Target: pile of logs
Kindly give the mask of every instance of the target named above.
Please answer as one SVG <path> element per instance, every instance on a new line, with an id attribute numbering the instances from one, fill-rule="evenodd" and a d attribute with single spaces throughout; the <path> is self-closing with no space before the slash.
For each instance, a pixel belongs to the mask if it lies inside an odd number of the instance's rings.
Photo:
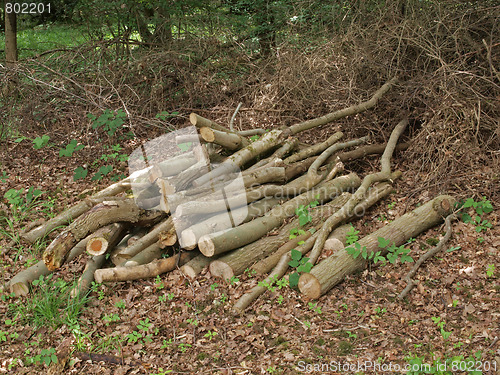
<path id="1" fill-rule="evenodd" d="M 179 268 L 187 277 L 194 278 L 208 267 L 211 275 L 227 280 L 249 269 L 258 274 L 266 274 L 269 282 L 284 276 L 289 267 L 292 248 L 308 256 L 314 268 L 300 276 L 298 287 L 303 294 L 317 299 L 349 274 L 366 266 L 366 261 L 360 257 L 355 259 L 345 251 L 346 223 L 355 217 L 362 216 L 368 208 L 391 193 L 393 181 L 400 177 L 400 171 L 391 171 L 390 161 L 395 149 L 405 149 L 408 145 L 397 143 L 407 124 L 406 118 L 397 124 L 386 144 L 366 145 L 368 137 L 344 141 L 342 132 L 337 132 L 323 142 L 311 146 L 300 142 L 297 136 L 300 132 L 373 108 L 377 102 L 397 81 L 393 79 L 383 85 L 369 100 L 324 116 L 288 127 L 266 131 L 259 129 L 238 132 L 192 113 L 189 120 L 198 129 L 198 133 L 178 136 L 176 142 L 187 146 L 185 151 L 166 160 L 144 161 L 144 168 L 131 168 L 131 176 L 89 197 L 50 220 L 23 235 L 25 241 L 34 242 L 60 227 L 65 226 L 46 249 L 40 262 L 16 275 L 7 285 L 16 296 L 29 293 L 29 284 L 40 276 L 49 274 L 86 251 L 91 255 L 76 288 L 72 292 L 73 296 L 87 292 L 93 280 L 99 283 L 152 277 Z M 377 250 L 377 237 L 383 237 L 398 245 L 440 222 L 452 209 L 453 197 L 440 196 L 361 240 L 361 244 L 371 251 Z M 371 154 L 382 154 L 380 172 L 369 174 L 362 179 L 353 173 L 343 175 L 344 163 Z M 258 285 L 241 297 L 234 306 L 237 311 L 242 311 L 267 289 Z M 317 260 L 325 249 L 330 255 L 316 265 Z M 296 215 L 301 209 L 307 220 Z"/>

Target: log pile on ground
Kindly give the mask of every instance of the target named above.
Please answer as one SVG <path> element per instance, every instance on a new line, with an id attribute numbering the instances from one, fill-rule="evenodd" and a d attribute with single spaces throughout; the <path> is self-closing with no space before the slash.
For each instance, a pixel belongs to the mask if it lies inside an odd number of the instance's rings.
<path id="1" fill-rule="evenodd" d="M 72 297 L 87 292 L 92 282 L 113 282 L 152 277 L 179 268 L 188 278 L 194 278 L 208 267 L 213 276 L 229 279 L 249 269 L 258 274 L 270 273 L 266 280 L 269 284 L 285 275 L 296 254 L 309 255 L 310 269 L 302 274 L 298 282 L 299 289 L 308 297 L 318 298 L 346 276 L 366 266 L 366 259 L 353 257 L 345 251 L 347 223 L 392 192 L 392 184 L 402 173 L 391 169 L 391 158 L 396 149 L 404 149 L 408 145 L 398 143 L 408 121 L 404 118 L 395 126 L 387 143 L 367 145 L 368 137 L 344 141 L 342 132 L 333 133 L 326 141 L 313 145 L 302 144 L 297 136 L 300 132 L 369 110 L 397 81 L 393 79 L 386 83 L 365 102 L 298 124 L 265 132 L 261 129 L 241 133 L 192 113 L 189 120 L 198 129 L 198 133 L 178 135 L 174 144 L 183 152 L 166 160 L 148 160 L 144 146 L 141 150 L 142 168 L 132 168 L 129 177 L 91 196 L 52 219 L 24 234 L 25 241 L 33 242 L 61 226 L 65 226 L 45 250 L 42 261 L 16 275 L 7 285 L 15 295 L 27 295 L 31 281 L 57 270 L 86 251 L 91 255 L 77 286 L 72 292 Z M 441 196 L 359 241 L 371 254 L 376 252 L 377 238 L 383 237 L 398 246 L 408 239 L 437 224 L 452 211 L 453 197 Z M 355 173 L 343 174 L 345 163 L 370 154 L 382 154 L 380 172 L 369 174 L 362 179 Z M 234 307 L 236 311 L 244 311 L 266 288 L 261 284 L 241 297 Z M 326 247 L 333 254 L 316 264 Z"/>

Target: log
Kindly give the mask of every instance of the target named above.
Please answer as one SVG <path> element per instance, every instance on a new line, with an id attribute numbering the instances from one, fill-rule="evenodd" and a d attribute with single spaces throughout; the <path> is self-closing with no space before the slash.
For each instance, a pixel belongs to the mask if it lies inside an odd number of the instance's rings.
<path id="1" fill-rule="evenodd" d="M 239 224 L 247 222 L 256 217 L 261 216 L 271 209 L 271 208 L 279 203 L 279 199 L 273 198 L 265 198 L 246 206 L 231 210 L 231 219 L 227 211 L 199 222 L 182 231 L 180 243 L 182 248 L 189 250 L 196 248 L 199 238 L 206 234 L 213 233 L 233 227 L 235 223 Z"/>
<path id="2" fill-rule="evenodd" d="M 187 276 L 191 279 L 193 279 L 202 272 L 202 270 L 210 264 L 214 260 L 214 256 L 210 258 L 203 255 L 204 254 L 200 254 L 194 258 L 181 267 L 180 268 L 181 272 Z"/>
<path id="3" fill-rule="evenodd" d="M 84 200 L 69 208 L 50 220 L 43 224 L 22 235 L 22 238 L 30 243 L 34 243 L 38 239 L 42 238 L 56 228 L 67 224 L 89 210 L 92 206 L 88 200 Z M 130 181 L 128 177 L 92 195 L 89 199 L 94 199 L 116 195 L 130 188 Z"/>
<path id="4" fill-rule="evenodd" d="M 266 130 L 264 129 L 258 128 L 254 128 L 256 129 L 241 130 L 236 132 L 239 134 L 246 137 L 248 136 L 261 135 L 265 134 Z"/>
<path id="5" fill-rule="evenodd" d="M 232 132 L 227 128 L 218 124 L 211 120 L 205 118 L 195 113 L 191 113 L 189 117 L 191 124 L 197 127 L 197 128 L 208 127 L 217 130 L 225 132 Z"/>
<path id="6" fill-rule="evenodd" d="M 376 144 L 374 145 L 369 145 L 358 148 L 354 150 L 332 155 L 327 159 L 326 163 L 334 162 L 337 157 L 343 162 L 349 161 L 362 158 L 369 155 L 376 154 L 381 154 L 385 151 L 387 144 Z M 409 147 L 409 143 L 401 143 L 396 146 L 396 150 L 399 151 L 405 150 Z"/>
<path id="7" fill-rule="evenodd" d="M 327 237 L 335 227 L 347 218 L 353 215 L 353 211 L 358 204 L 366 198 L 369 189 L 374 183 L 393 179 L 395 176 L 391 172 L 391 163 L 390 161 L 398 140 L 408 124 L 408 120 L 404 119 L 396 125 L 392 132 L 381 160 L 382 167 L 380 172 L 370 174 L 364 177 L 361 184 L 348 202 L 337 212 L 325 221 L 314 244 L 310 257 L 311 264 L 314 264 L 322 250 Z"/>
<path id="8" fill-rule="evenodd" d="M 17 274 L 11 279 L 7 285 L 10 289 L 10 292 L 14 294 L 16 297 L 28 295 L 29 291 L 29 286 L 33 280 L 37 279 L 41 276 L 46 276 L 52 273 L 46 266 L 44 261 L 42 260 L 34 265 L 22 271 Z M 88 238 L 85 238 L 73 247 L 68 256 L 67 260 L 70 261 L 82 254 L 85 250 Z"/>
<path id="9" fill-rule="evenodd" d="M 287 242 L 266 258 L 262 259 L 250 268 L 252 270 L 257 274 L 262 274 L 270 272 L 278 263 L 282 256 L 298 246 L 299 243 L 306 240 L 311 237 L 311 232 L 307 231 L 307 233 Z M 325 244 L 325 250 L 334 249 L 338 249 L 338 243 L 345 243 L 345 236 L 350 227 L 351 226 L 346 224 L 335 229 L 331 234 Z"/>
<path id="10" fill-rule="evenodd" d="M 142 237 L 137 241 L 119 252 L 112 253 L 111 259 L 114 264 L 118 266 L 122 265 L 136 255 L 142 250 L 156 242 L 160 233 L 166 231 L 170 230 L 173 226 L 173 220 L 171 216 L 165 220 L 156 225 L 150 232 Z"/>
<path id="11" fill-rule="evenodd" d="M 159 242 L 155 242 L 137 254 L 129 260 L 124 263 L 122 267 L 130 267 L 149 263 L 156 259 L 160 258 L 163 252 Z"/>
<path id="12" fill-rule="evenodd" d="M 290 232 L 294 229 L 301 229 L 306 230 L 315 226 L 328 217 L 341 207 L 349 199 L 350 193 L 344 193 L 326 205 L 317 207 L 310 211 L 311 222 L 305 227 L 301 227 L 298 218 L 296 218 L 281 228 L 278 234 L 263 237 L 243 247 L 221 257 L 210 264 L 210 271 L 213 276 L 220 277 L 225 280 L 229 280 L 234 276 L 242 273 L 255 262 L 273 253 L 283 244 L 289 240 Z"/>
<path id="13" fill-rule="evenodd" d="M 163 177 L 164 178 L 176 175 L 188 168 L 197 163 L 198 161 L 194 154 L 195 153 L 186 153 L 161 162 L 154 165 L 150 169 L 148 177 L 150 182 L 153 183 L 159 178 Z"/>
<path id="14" fill-rule="evenodd" d="M 277 206 L 263 216 L 248 223 L 243 224 L 235 228 L 233 228 L 213 234 L 202 236 L 198 242 L 198 246 L 201 252 L 206 256 L 211 256 L 232 250 L 257 240 L 271 230 L 279 225 L 288 217 L 295 216 L 295 211 L 299 206 L 308 204 L 314 200 L 323 203 L 331 200 L 341 193 L 355 188 L 359 186 L 360 180 L 358 176 L 353 173 L 347 176 L 343 176 L 331 181 L 325 183 L 288 201 L 281 205 Z"/>
<path id="15" fill-rule="evenodd" d="M 258 169 L 242 173 L 243 181 L 243 185 L 247 188 L 252 188 L 256 186 L 261 185 L 272 182 L 277 183 L 284 183 L 286 180 L 286 169 L 283 167 L 263 167 L 262 169 Z"/>
<path id="16" fill-rule="evenodd" d="M 96 282 L 101 283 L 107 281 L 128 281 L 153 277 L 157 276 L 164 273 L 169 272 L 175 269 L 177 265 L 182 265 L 196 256 L 196 252 L 182 252 L 170 258 L 160 259 L 155 260 L 147 264 L 129 267 L 122 267 L 99 269 L 95 271 L 94 276 Z"/>
<path id="17" fill-rule="evenodd" d="M 161 249 L 163 249 L 169 246 L 173 246 L 177 241 L 177 233 L 175 225 L 167 231 L 159 233 L 159 242 Z"/>
<path id="18" fill-rule="evenodd" d="M 297 138 L 291 138 L 284 142 L 284 144 L 275 151 L 272 155 L 257 162 L 245 169 L 250 171 L 265 166 L 271 166 L 278 162 L 282 164 L 282 158 L 298 146 L 299 142 Z"/>
<path id="19" fill-rule="evenodd" d="M 322 152 L 320 156 L 316 159 L 314 161 L 309 168 L 307 174 L 307 180 L 306 184 L 311 184 L 315 185 L 323 176 L 317 172 L 319 168 L 328 158 L 328 157 L 337 151 L 349 147 L 356 146 L 367 141 L 369 137 L 363 137 L 361 138 L 342 143 L 332 145 Z M 340 167 L 343 169 L 343 166 Z"/>
<path id="20" fill-rule="evenodd" d="M 86 247 L 87 252 L 91 255 L 96 256 L 104 254 L 108 251 L 116 246 L 118 242 L 122 239 L 124 233 L 127 226 L 125 223 L 114 223 L 99 229 L 89 236 Z"/>
<path id="21" fill-rule="evenodd" d="M 97 205 L 79 217 L 51 242 L 43 254 L 43 259 L 48 269 L 52 271 L 59 268 L 64 263 L 71 248 L 80 240 L 101 227 L 112 223 L 121 221 L 128 222 L 137 222 L 141 219 L 141 215 L 149 215 L 147 212 L 139 208 L 132 199 L 106 202 Z"/>
<path id="22" fill-rule="evenodd" d="M 233 308 L 235 312 L 240 313 L 244 311 L 251 303 L 267 290 L 266 286 L 257 285 L 248 292 L 241 296 L 234 306 Z M 358 205 L 363 209 L 361 211 L 355 210 L 348 213 L 352 216 L 345 215 L 344 218 L 346 220 L 353 216 L 365 211 L 368 207 L 372 205 L 385 194 L 388 194 L 387 190 L 387 186 L 382 186 L 385 184 L 381 184 L 370 192 L 367 198 Z M 274 282 L 284 276 L 288 268 L 288 264 L 291 259 L 291 253 L 287 252 L 281 257 L 275 267 L 269 275 L 264 281 L 269 284 Z M 302 244 L 295 248 L 304 255 L 313 248 L 321 231 L 317 231 Z"/>
<path id="23" fill-rule="evenodd" d="M 452 212 L 455 200 L 452 196 L 442 195 L 432 200 L 395 220 L 382 228 L 367 236 L 360 240 L 359 243 L 363 248 L 365 245 L 369 253 L 383 249 L 378 248 L 378 238 L 380 237 L 389 240 L 397 246 L 401 245 L 409 239 L 417 236 L 428 229 L 433 227 L 443 221 L 444 217 L 448 216 Z M 354 258 L 343 249 L 313 267 L 310 273 L 305 273 L 300 276 L 299 283 L 299 288 L 302 293 L 311 298 L 316 299 L 327 292 L 333 287 L 343 280 L 346 276 L 364 268 L 367 263 L 362 257 Z M 382 255 L 385 255 L 386 251 L 382 251 Z"/>
<path id="24" fill-rule="evenodd" d="M 199 129 L 201 138 L 205 141 L 210 143 L 214 143 L 223 147 L 226 149 L 234 151 L 248 145 L 250 143 L 245 138 L 238 134 L 225 132 L 213 129 L 209 127 L 202 127 Z"/>
<path id="25" fill-rule="evenodd" d="M 81 298 L 86 295 L 89 290 L 94 279 L 94 273 L 97 269 L 101 268 L 104 263 L 106 259 L 106 254 L 102 254 L 93 257 L 87 261 L 85 268 L 75 287 L 71 290 L 70 295 L 73 298 Z"/>
<path id="26" fill-rule="evenodd" d="M 209 173 L 197 179 L 193 182 L 193 186 L 197 187 L 209 182 L 215 178 L 226 174 L 236 172 L 246 163 L 257 157 L 259 155 L 283 143 L 279 136 L 283 132 L 279 130 L 272 130 L 264 135 L 263 137 L 242 149 L 232 155 Z"/>

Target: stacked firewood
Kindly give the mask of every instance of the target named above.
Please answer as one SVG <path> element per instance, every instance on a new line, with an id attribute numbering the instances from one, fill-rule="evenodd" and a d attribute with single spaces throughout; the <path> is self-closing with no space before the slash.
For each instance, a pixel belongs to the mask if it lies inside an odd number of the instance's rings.
<path id="1" fill-rule="evenodd" d="M 344 250 L 346 234 L 345 224 L 391 193 L 393 181 L 401 176 L 400 171 L 391 171 L 390 160 L 396 148 L 404 149 L 407 145 L 397 143 L 407 124 L 406 118 L 396 125 L 387 144 L 367 145 L 368 137 L 345 141 L 341 132 L 334 133 L 326 141 L 313 145 L 302 144 L 297 136 L 301 132 L 370 109 L 396 83 L 394 79 L 387 82 L 367 101 L 306 122 L 266 132 L 262 129 L 238 132 L 192 113 L 189 120 L 198 129 L 197 133 L 177 135 L 175 142 L 183 151 L 166 159 L 143 160 L 142 168 L 131 168 L 129 177 L 91 196 L 52 219 L 23 235 L 25 241 L 34 242 L 62 225 L 67 225 L 47 247 L 40 262 L 15 276 L 9 283 L 10 290 L 17 295 L 28 294 L 30 282 L 57 269 L 87 251 L 91 256 L 73 294 L 86 293 L 92 282 L 121 281 L 152 277 L 178 268 L 190 278 L 194 278 L 208 266 L 212 276 L 230 279 L 250 268 L 258 274 L 270 273 L 266 280 L 271 282 L 283 276 L 288 269 L 292 250 L 299 251 L 314 265 L 324 249 L 328 248 L 331 255 L 300 276 L 298 288 L 309 297 L 318 298 L 346 276 L 366 265 L 365 259 L 355 259 Z M 451 209 L 452 197 L 441 196 L 361 240 L 370 252 L 376 249 L 377 237 L 384 237 L 397 245 L 438 223 Z M 382 154 L 381 171 L 361 178 L 353 173 L 343 175 L 344 163 L 371 154 Z M 241 297 L 234 308 L 242 312 L 266 288 L 257 286 Z M 306 221 L 295 213 L 305 210 Z"/>

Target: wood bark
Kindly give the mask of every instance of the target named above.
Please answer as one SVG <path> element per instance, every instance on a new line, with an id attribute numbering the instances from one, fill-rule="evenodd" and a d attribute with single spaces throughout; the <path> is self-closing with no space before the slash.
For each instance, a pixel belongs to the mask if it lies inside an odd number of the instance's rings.
<path id="1" fill-rule="evenodd" d="M 211 120 L 205 118 L 195 113 L 191 113 L 189 118 L 192 125 L 196 126 L 198 128 L 204 127 L 208 127 L 219 131 L 228 132 L 232 132 L 227 128 L 218 124 Z"/>
<path id="2" fill-rule="evenodd" d="M 169 272 L 175 269 L 177 265 L 182 265 L 196 256 L 196 252 L 182 252 L 170 258 L 160 259 L 155 260 L 147 264 L 129 267 L 122 267 L 99 269 L 95 271 L 94 275 L 96 282 L 101 283 L 107 281 L 127 281 L 154 277 L 164 273 Z"/>
<path id="3" fill-rule="evenodd" d="M 267 288 L 263 286 L 257 285 L 248 292 L 241 296 L 239 300 L 235 304 L 233 308 L 236 313 L 242 313 L 250 304 L 267 290 Z M 360 203 L 362 210 L 354 210 L 349 213 L 350 216 L 344 215 L 344 221 L 355 215 L 362 213 L 375 202 L 390 191 L 387 187 L 380 186 L 372 190 L 366 199 Z M 277 280 L 284 276 L 289 266 L 288 265 L 291 259 L 291 253 L 287 252 L 281 257 L 273 270 L 264 281 L 269 284 L 273 283 Z M 311 236 L 305 240 L 305 242 L 295 248 L 304 255 L 308 253 L 313 247 L 321 231 L 317 231 Z"/>
<path id="4" fill-rule="evenodd" d="M 6 65 L 9 69 L 15 67 L 18 59 L 17 36 L 17 15 L 14 11 L 7 13 L 4 7 L 5 27 L 5 51 Z"/>
<path id="5" fill-rule="evenodd" d="M 91 200 L 104 197 L 114 196 L 122 192 L 131 187 L 130 182 L 127 178 L 108 187 L 92 195 L 89 200 L 84 200 L 64 211 L 55 217 L 43 224 L 33 229 L 21 237 L 32 244 L 38 239 L 42 238 L 56 228 L 67 224 L 89 210 L 92 206 Z"/>
<path id="6" fill-rule="evenodd" d="M 234 224 L 238 225 L 249 221 L 264 214 L 279 203 L 279 199 L 273 198 L 265 198 L 246 206 L 231 210 L 230 216 L 229 218 L 229 213 L 225 212 L 211 217 L 205 220 L 199 222 L 182 231 L 180 243 L 182 248 L 189 250 L 194 249 L 197 245 L 199 238 L 206 234 L 213 233 L 233 227 Z"/>
<path id="7" fill-rule="evenodd" d="M 13 277 L 8 284 L 11 293 L 15 294 L 16 297 L 28 295 L 29 291 L 29 286 L 33 280 L 37 279 L 41 276 L 46 276 L 52 273 L 46 266 L 44 261 L 42 260 L 34 265 L 20 272 Z M 85 250 L 88 238 L 85 238 L 73 247 L 68 256 L 67 260 L 70 261 L 82 254 Z"/>
<path id="8" fill-rule="evenodd" d="M 130 267 L 150 263 L 156 259 L 160 258 L 163 252 L 159 242 L 155 242 L 137 254 L 129 260 L 124 263 L 122 267 Z"/>
<path id="9" fill-rule="evenodd" d="M 209 127 L 202 127 L 199 129 L 201 138 L 205 141 L 210 143 L 214 143 L 232 151 L 237 150 L 248 145 L 249 141 L 242 136 L 236 133 L 230 133 L 217 130 L 213 129 Z"/>
<path id="10" fill-rule="evenodd" d="M 244 164 L 250 161 L 259 155 L 277 146 L 283 142 L 279 137 L 282 132 L 279 130 L 272 130 L 264 135 L 263 137 L 235 153 L 210 172 L 194 181 L 192 186 L 200 186 L 212 180 L 217 177 L 234 172 L 241 168 Z"/>
<path id="11" fill-rule="evenodd" d="M 153 183 L 159 178 L 164 178 L 174 176 L 185 170 L 198 162 L 197 158 L 195 157 L 193 153 L 186 153 L 169 159 L 156 164 L 153 166 L 151 168 L 148 175 L 149 180 Z"/>
<path id="12" fill-rule="evenodd" d="M 76 220 L 54 239 L 46 249 L 43 254 L 43 259 L 48 269 L 52 271 L 59 268 L 64 263 L 71 248 L 80 240 L 101 227 L 112 223 L 121 221 L 128 222 L 138 222 L 141 218 L 141 214 L 148 214 L 138 207 L 132 199 L 124 200 L 105 202 L 97 205 Z"/>
<path id="13" fill-rule="evenodd" d="M 319 233 L 310 255 L 310 261 L 314 264 L 320 253 L 328 236 L 334 228 L 344 220 L 352 215 L 355 208 L 368 194 L 368 190 L 374 183 L 389 180 L 393 177 L 391 173 L 390 161 L 398 140 L 409 121 L 405 119 L 396 125 L 392 132 L 381 160 L 382 168 L 380 172 L 370 174 L 364 177 L 361 184 L 348 202 L 338 211 L 328 219 L 325 222 Z"/>
<path id="14" fill-rule="evenodd" d="M 247 168 L 246 170 L 251 171 L 255 169 L 260 168 L 266 166 L 273 166 L 278 163 L 280 164 L 284 164 L 282 160 L 283 157 L 292 151 L 298 146 L 299 142 L 297 138 L 292 138 L 285 141 L 283 145 L 276 150 L 272 155 L 257 162 Z"/>
<path id="15" fill-rule="evenodd" d="M 80 298 L 88 293 L 94 279 L 94 273 L 97 269 L 101 268 L 104 263 L 106 259 L 106 254 L 103 254 L 95 256 L 88 260 L 84 270 L 81 276 L 78 280 L 76 286 L 71 290 L 70 295 L 73 298 Z"/>
<path id="16" fill-rule="evenodd" d="M 343 132 L 336 132 L 325 141 L 311 146 L 300 151 L 290 156 L 284 160 L 284 164 L 290 164 L 301 160 L 306 159 L 311 156 L 321 153 L 328 148 L 334 144 L 343 137 Z"/>
<path id="17" fill-rule="evenodd" d="M 295 215 L 295 211 L 299 206 L 308 204 L 312 201 L 317 199 L 321 203 L 326 202 L 334 198 L 341 193 L 356 188 L 359 184 L 360 180 L 358 176 L 354 174 L 350 174 L 325 183 L 320 185 L 317 189 L 313 189 L 294 198 L 274 208 L 262 217 L 228 230 L 208 235 L 201 237 L 198 243 L 198 247 L 203 254 L 207 256 L 211 256 L 225 252 L 243 246 L 256 240 L 263 236 L 268 232 L 279 225 L 287 218 Z"/>
<path id="18" fill-rule="evenodd" d="M 344 193 L 326 205 L 320 206 L 310 210 L 311 221 L 307 226 L 301 227 L 298 218 L 295 219 L 281 228 L 278 233 L 260 238 L 260 239 L 221 257 L 210 264 L 210 271 L 213 276 L 220 277 L 226 280 L 230 279 L 234 276 L 242 273 L 255 262 L 275 252 L 278 248 L 289 240 L 290 232 L 294 229 L 301 229 L 306 230 L 314 227 L 323 220 L 328 217 L 341 207 L 349 199 L 350 193 Z"/>
<path id="19" fill-rule="evenodd" d="M 119 252 L 112 253 L 111 258 L 112 262 L 117 266 L 122 265 L 140 252 L 147 247 L 158 241 L 158 237 L 160 233 L 166 231 L 170 230 L 173 226 L 173 220 L 171 216 L 165 220 L 156 225 L 151 231 L 142 237 L 140 239 Z"/>
<path id="20" fill-rule="evenodd" d="M 190 278 L 193 279 L 203 271 L 203 269 L 207 267 L 211 262 L 218 257 L 207 257 L 200 253 L 199 255 L 192 259 L 180 268 L 181 272 Z"/>
<path id="21" fill-rule="evenodd" d="M 409 239 L 418 235 L 424 231 L 442 222 L 445 217 L 451 213 L 455 201 L 452 196 L 442 195 L 432 200 L 397 219 L 380 229 L 360 240 L 359 243 L 362 247 L 366 246 L 368 252 L 383 250 L 378 247 L 378 238 L 380 237 L 389 240 L 397 246 L 401 245 Z M 366 262 L 362 257 L 354 258 L 343 249 L 323 261 L 313 268 L 310 273 L 306 273 L 302 274 L 299 280 L 299 287 L 300 291 L 310 298 L 317 299 L 345 278 L 346 276 L 362 269 L 366 266 Z"/>

